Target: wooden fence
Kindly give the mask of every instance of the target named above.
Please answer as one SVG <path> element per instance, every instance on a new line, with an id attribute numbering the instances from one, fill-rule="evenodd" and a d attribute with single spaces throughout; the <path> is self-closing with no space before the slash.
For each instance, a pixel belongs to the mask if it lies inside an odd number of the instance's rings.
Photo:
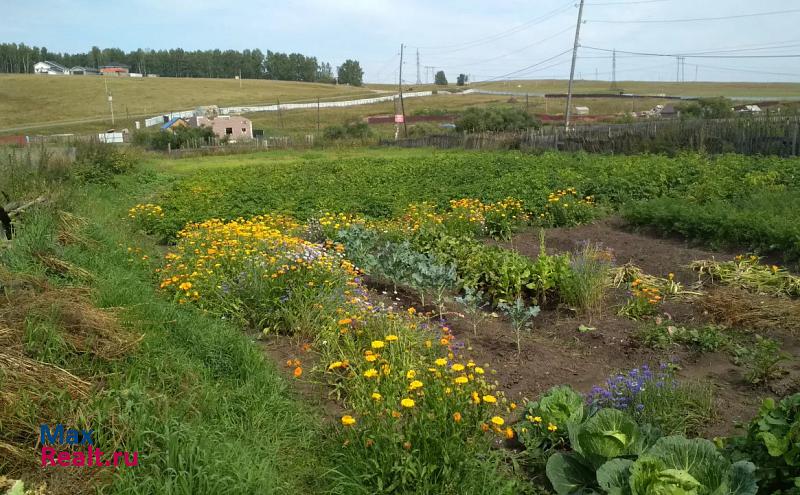
<path id="1" fill-rule="evenodd" d="M 380 140 L 382 145 L 405 147 L 432 147 L 446 149 L 455 148 L 497 150 L 506 149 L 579 151 L 626 154 L 648 152 L 672 152 L 682 150 L 702 151 L 712 153 L 737 153 L 749 155 L 799 156 L 800 152 L 800 117 L 744 117 L 731 119 L 709 120 L 656 120 L 626 124 L 598 124 L 577 126 L 568 131 L 561 127 L 552 126 L 520 132 L 501 133 L 448 134 L 396 140 Z"/>

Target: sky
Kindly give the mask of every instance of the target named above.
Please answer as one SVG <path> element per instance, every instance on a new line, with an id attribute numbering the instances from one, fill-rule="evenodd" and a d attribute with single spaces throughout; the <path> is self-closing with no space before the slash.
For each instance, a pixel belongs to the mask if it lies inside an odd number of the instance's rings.
<path id="1" fill-rule="evenodd" d="M 420 80 L 433 82 L 429 66 L 444 71 L 451 81 L 460 73 L 470 74 L 471 81 L 568 78 L 578 10 L 578 0 L 497 0 L 493 1 L 449 0 L 297 0 L 270 1 L 260 0 L 3 0 L 0 42 L 22 42 L 58 52 L 86 52 L 94 45 L 132 50 L 139 48 L 228 49 L 254 49 L 302 53 L 337 66 L 347 59 L 360 60 L 367 82 L 397 83 L 400 45 L 405 44 L 403 81 L 413 84 L 417 79 L 417 54 L 419 50 Z M 627 54 L 623 51 L 670 55 L 711 53 L 715 58 L 686 56 L 680 77 L 687 81 L 800 81 L 800 57 L 764 58 L 776 55 L 800 55 L 800 0 L 586 0 L 575 78 L 612 80 L 612 53 L 596 49 L 617 50 L 617 80 L 676 81 L 678 64 L 675 56 L 662 57 Z M 791 10 L 795 12 L 714 20 L 708 17 L 728 17 Z M 689 22 L 674 22 L 688 19 L 706 19 Z"/>

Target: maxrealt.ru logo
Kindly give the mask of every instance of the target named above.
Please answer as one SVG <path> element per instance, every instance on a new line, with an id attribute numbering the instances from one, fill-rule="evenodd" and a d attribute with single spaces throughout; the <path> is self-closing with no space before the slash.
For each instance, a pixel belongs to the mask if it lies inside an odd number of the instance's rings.
<path id="1" fill-rule="evenodd" d="M 72 429 L 67 429 L 61 424 L 57 424 L 54 429 L 45 424 L 40 425 L 41 461 L 41 466 L 118 466 L 121 458 L 125 466 L 138 466 L 138 452 L 117 452 L 105 453 L 99 449 L 95 448 L 93 438 L 94 430 Z M 70 450 L 59 450 L 57 446 L 68 449 Z M 85 446 L 85 450 L 81 449 Z"/>

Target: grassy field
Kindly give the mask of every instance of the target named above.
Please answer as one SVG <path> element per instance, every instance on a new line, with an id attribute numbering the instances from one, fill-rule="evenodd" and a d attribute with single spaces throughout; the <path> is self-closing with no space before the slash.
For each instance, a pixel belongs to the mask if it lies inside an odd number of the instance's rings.
<path id="1" fill-rule="evenodd" d="M 629 93 L 676 96 L 694 96 L 703 97 L 712 96 L 765 98 L 800 97 L 800 83 L 720 82 L 686 82 L 682 83 L 670 82 L 617 81 L 617 90 Z M 519 80 L 515 81 L 479 82 L 468 87 L 478 89 L 538 93 L 567 93 L 567 80 Z M 580 93 L 603 93 L 610 92 L 611 81 L 577 80 L 574 85 L 574 91 Z M 445 89 L 441 86 L 429 85 L 413 86 L 413 90 L 438 89 Z M 367 85 L 371 88 L 389 90 L 396 89 L 396 85 L 384 85 Z M 460 89 L 453 84 L 446 88 L 452 90 Z"/>
<path id="2" fill-rule="evenodd" d="M 148 78 L 46 77 L 27 75 L 1 75 L 0 80 L 0 134 L 43 134 L 99 132 L 112 127 L 106 97 L 105 82 L 113 95 L 116 121 L 113 127 L 133 129 L 135 121 L 163 112 L 186 110 L 202 105 L 272 104 L 278 102 L 345 99 L 371 96 L 379 92 L 395 92 L 395 85 L 368 85 L 362 88 L 321 84 L 257 80 L 240 81 L 221 79 Z M 662 83 L 622 81 L 618 85 L 621 91 L 640 93 L 692 96 L 722 96 L 761 99 L 800 97 L 800 83 Z M 296 110 L 277 113 L 250 114 L 256 126 L 274 135 L 297 135 L 313 132 L 317 126 L 316 110 Z M 510 97 L 479 95 L 437 95 L 432 97 L 406 99 L 407 115 L 426 108 L 457 112 L 474 105 L 509 104 Z M 576 99 L 575 104 L 588 106 L 594 116 L 649 109 L 663 101 L 658 99 L 628 100 L 586 99 Z M 566 91 L 566 81 L 534 80 L 480 83 L 471 87 L 492 90 L 539 93 L 558 93 Z M 321 110 L 321 127 L 373 115 L 394 113 L 392 102 L 366 106 Z M 533 113 L 563 114 L 564 99 L 551 99 L 545 104 L 542 98 L 530 97 L 528 107 Z M 576 92 L 596 93 L 609 91 L 609 83 L 601 81 L 577 81 Z M 443 89 L 433 84 L 405 88 L 409 90 Z M 382 133 L 391 134 L 391 126 L 383 126 Z M 524 105 L 517 97 L 515 104 Z M 450 85 L 449 90 L 461 89 Z"/>
<path id="3" fill-rule="evenodd" d="M 345 96 L 357 96 L 373 93 L 363 88 L 323 84 L 257 80 L 247 80 L 239 81 L 227 79 L 140 78 L 64 77 L 25 75 L 1 75 L 0 80 L 0 132 L 10 133 L 14 130 L 46 125 L 55 125 L 67 129 L 89 123 L 96 129 L 110 126 L 109 106 L 106 97 L 105 82 L 112 94 L 116 118 L 123 122 L 130 122 L 135 118 L 152 116 L 162 112 L 185 110 L 201 105 L 274 104 L 279 99 L 283 102 L 320 98 L 329 99 Z"/>

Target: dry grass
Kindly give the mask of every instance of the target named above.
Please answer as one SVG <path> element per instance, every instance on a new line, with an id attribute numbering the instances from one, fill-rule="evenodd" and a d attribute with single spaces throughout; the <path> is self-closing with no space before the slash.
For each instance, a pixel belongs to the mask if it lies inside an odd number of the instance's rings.
<path id="1" fill-rule="evenodd" d="M 715 322 L 727 326 L 756 331 L 783 330 L 796 335 L 800 332 L 800 301 L 754 294 L 745 290 L 734 287 L 719 287 L 707 293 L 700 301 L 701 306 Z"/>
<path id="2" fill-rule="evenodd" d="M 12 473 L 30 470 L 35 463 L 36 431 L 35 426 L 42 423 L 78 424 L 79 414 L 77 406 L 65 411 L 55 405 L 65 397 L 74 404 L 85 401 L 94 387 L 93 377 L 80 377 L 54 364 L 35 359 L 26 352 L 27 327 L 39 321 L 50 322 L 65 344 L 64 352 L 88 356 L 93 360 L 107 361 L 120 358 L 131 352 L 142 338 L 122 327 L 118 322 L 115 310 L 97 308 L 90 301 L 88 288 L 53 288 L 45 281 L 30 277 L 12 281 L 10 273 L 0 270 L 0 278 L 7 293 L 0 303 L 0 429 L 0 455 L 9 461 L 7 467 Z"/>

